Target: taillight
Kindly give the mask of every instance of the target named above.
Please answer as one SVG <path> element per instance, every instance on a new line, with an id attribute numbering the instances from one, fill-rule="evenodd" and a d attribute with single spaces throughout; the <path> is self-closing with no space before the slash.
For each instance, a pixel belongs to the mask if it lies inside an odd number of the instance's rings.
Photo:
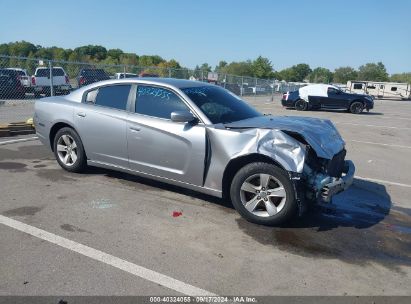
<path id="1" fill-rule="evenodd" d="M 67 75 L 65 77 L 66 84 L 69 84 L 69 79 Z"/>
<path id="2" fill-rule="evenodd" d="M 86 81 L 84 77 L 82 76 L 81 75 L 80 79 L 79 83 L 80 81 L 80 85 L 83 85 L 85 82 Z"/>
<path id="3" fill-rule="evenodd" d="M 36 85 L 36 81 L 34 75 L 33 77 L 32 75 L 31 80 L 32 85 Z"/>

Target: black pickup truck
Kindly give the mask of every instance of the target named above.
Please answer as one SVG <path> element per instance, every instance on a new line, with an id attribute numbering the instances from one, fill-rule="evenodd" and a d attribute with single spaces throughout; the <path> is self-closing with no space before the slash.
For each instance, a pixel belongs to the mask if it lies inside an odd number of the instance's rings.
<path id="1" fill-rule="evenodd" d="M 344 109 L 354 114 L 360 114 L 364 109 L 368 111 L 374 107 L 374 102 L 372 97 L 368 95 L 355 94 L 343 92 L 338 88 L 332 85 L 317 84 L 313 85 L 310 85 L 303 87 L 296 91 L 285 93 L 282 98 L 282 106 L 289 108 L 294 108 L 301 111 L 320 109 Z"/>

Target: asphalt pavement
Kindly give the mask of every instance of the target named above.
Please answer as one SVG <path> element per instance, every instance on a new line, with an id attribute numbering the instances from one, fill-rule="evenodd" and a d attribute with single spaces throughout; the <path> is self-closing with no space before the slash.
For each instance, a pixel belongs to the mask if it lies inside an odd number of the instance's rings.
<path id="1" fill-rule="evenodd" d="M 341 111 L 299 112 L 282 108 L 277 97 L 273 102 L 269 97 L 251 97 L 246 99 L 263 112 L 278 115 L 312 116 L 331 119 L 341 133 L 347 144 L 347 157 L 355 162 L 357 179 L 349 190 L 338 195 L 329 208 L 319 208 L 283 227 L 271 228 L 254 225 L 243 220 L 228 202 L 184 189 L 113 171 L 93 168 L 82 174 L 68 173 L 59 167 L 52 153 L 31 135 L 25 137 L 0 139 L 0 281 L 0 295 L 173 295 L 196 294 L 231 295 L 411 295 L 411 172 L 411 101 L 376 101 L 375 109 L 368 113 L 355 115 Z"/>

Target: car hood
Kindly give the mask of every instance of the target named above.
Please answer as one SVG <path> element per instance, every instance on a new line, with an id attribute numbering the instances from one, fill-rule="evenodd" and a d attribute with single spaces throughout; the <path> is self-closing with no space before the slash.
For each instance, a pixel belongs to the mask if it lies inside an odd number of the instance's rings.
<path id="1" fill-rule="evenodd" d="M 251 128 L 266 129 L 273 129 L 300 134 L 305 140 L 315 151 L 318 157 L 330 159 L 344 148 L 345 144 L 339 133 L 331 121 L 327 119 L 320 119 L 307 117 L 289 116 L 273 116 L 261 116 L 239 121 L 224 124 L 225 128 L 240 129 L 247 129 Z"/>

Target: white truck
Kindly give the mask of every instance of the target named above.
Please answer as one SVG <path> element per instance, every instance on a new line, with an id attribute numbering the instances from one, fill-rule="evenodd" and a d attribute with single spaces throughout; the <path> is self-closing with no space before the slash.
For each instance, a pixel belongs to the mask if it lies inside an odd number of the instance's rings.
<path id="1" fill-rule="evenodd" d="M 32 84 L 34 93 L 36 98 L 39 98 L 41 94 L 45 94 L 47 96 L 51 96 L 51 90 L 50 69 L 47 67 L 39 67 L 35 69 L 35 73 L 32 77 Z M 71 87 L 68 75 L 67 74 L 62 67 L 52 67 L 52 75 L 54 94 L 62 94 L 67 95 L 70 91 Z"/>

